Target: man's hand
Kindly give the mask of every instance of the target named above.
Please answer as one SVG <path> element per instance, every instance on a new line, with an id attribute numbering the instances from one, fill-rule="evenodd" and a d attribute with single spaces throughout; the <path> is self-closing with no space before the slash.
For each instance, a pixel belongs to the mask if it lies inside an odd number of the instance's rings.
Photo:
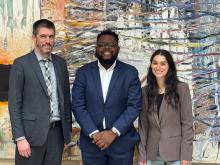
<path id="1" fill-rule="evenodd" d="M 17 146 L 19 154 L 20 155 L 23 157 L 26 157 L 27 158 L 31 156 L 31 151 L 30 146 L 27 140 L 26 139 L 22 139 L 22 140 L 17 141 Z"/>
<path id="2" fill-rule="evenodd" d="M 92 142 L 94 143 L 98 142 L 101 138 L 102 134 L 99 132 L 94 133 L 92 136 L 91 136 L 93 140 Z"/>
<path id="3" fill-rule="evenodd" d="M 117 136 L 116 134 L 111 131 L 113 130 L 104 130 L 106 131 L 102 131 L 101 133 L 101 137 L 97 142 L 96 140 L 96 145 L 99 146 L 100 149 L 103 150 L 110 146 L 113 141 L 114 141 Z"/>

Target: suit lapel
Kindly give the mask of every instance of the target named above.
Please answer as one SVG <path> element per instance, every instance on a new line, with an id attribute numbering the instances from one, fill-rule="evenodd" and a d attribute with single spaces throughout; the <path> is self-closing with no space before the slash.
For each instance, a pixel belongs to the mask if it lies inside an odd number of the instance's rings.
<path id="1" fill-rule="evenodd" d="M 115 83 L 116 83 L 118 78 L 120 74 L 120 62 L 118 61 L 117 60 L 116 65 L 114 69 L 110 82 L 106 98 L 106 102 L 107 101 L 115 85 Z"/>
<path id="2" fill-rule="evenodd" d="M 165 95 L 162 100 L 162 101 L 159 111 L 159 116 L 158 118 L 157 108 L 157 104 L 154 104 L 153 107 L 154 108 L 153 113 L 155 119 L 157 124 L 159 127 L 160 129 L 160 125 L 162 117 L 162 116 L 166 108 L 166 106 Z"/>
<path id="3" fill-rule="evenodd" d="M 164 94 L 160 108 L 159 113 L 159 124 L 161 122 L 162 116 L 166 108 L 165 94 Z"/>
<path id="4" fill-rule="evenodd" d="M 98 93 L 98 94 L 103 102 L 104 104 L 104 100 L 102 90 L 100 75 L 98 66 L 98 62 L 96 61 L 93 66 L 93 72 L 92 76 L 94 81 L 95 82 Z M 106 98 L 106 102 L 110 95 L 116 82 L 117 82 L 117 80 L 120 74 L 120 63 L 121 62 L 117 61 L 111 78 L 108 90 Z"/>
<path id="5" fill-rule="evenodd" d="M 42 87 L 48 97 L 49 97 L 48 94 L 46 85 L 43 75 L 42 71 L 40 67 L 40 65 L 34 52 L 33 51 L 30 57 L 30 63 L 34 71 L 37 76 L 38 80 L 39 80 Z"/>
<path id="6" fill-rule="evenodd" d="M 55 76 L 57 84 L 58 95 L 60 99 L 60 97 L 62 92 L 60 81 L 61 75 L 60 71 L 62 70 L 58 68 L 62 68 L 60 67 L 58 62 L 54 56 L 55 55 L 50 56 L 52 57 L 52 61 L 54 68 Z"/>
<path id="7" fill-rule="evenodd" d="M 153 106 L 154 110 L 153 111 L 153 115 L 159 128 L 160 128 L 160 124 L 157 111 L 156 112 L 157 106 L 155 103 Z"/>
<path id="8" fill-rule="evenodd" d="M 98 65 L 98 61 L 97 61 L 93 63 L 94 65 L 93 64 L 92 70 L 93 74 L 91 75 L 94 81 L 94 83 L 97 89 L 98 94 L 103 103 L 104 103 L 104 97 L 103 99 L 102 89 L 100 75 Z"/>

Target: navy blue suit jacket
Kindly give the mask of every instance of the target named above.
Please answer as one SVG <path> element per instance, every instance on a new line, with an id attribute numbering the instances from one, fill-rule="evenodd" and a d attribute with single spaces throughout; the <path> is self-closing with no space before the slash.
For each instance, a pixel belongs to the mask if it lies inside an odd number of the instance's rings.
<path id="1" fill-rule="evenodd" d="M 134 128 L 133 123 L 139 114 L 141 110 L 141 87 L 140 82 L 138 76 L 138 71 L 132 66 L 124 63 L 117 60 L 112 76 L 108 90 L 106 101 L 104 102 L 99 71 L 98 65 L 97 61 L 89 63 L 78 69 L 72 90 L 72 110 L 74 114 L 76 119 L 81 127 L 80 142 L 80 147 L 82 151 L 91 152 L 96 152 L 101 151 L 96 145 L 92 143 L 92 139 L 88 136 L 94 131 L 96 130 L 103 131 L 103 119 L 105 116 L 106 127 L 109 131 L 114 126 L 121 134 L 121 136 L 116 138 L 114 142 L 106 149 L 112 152 L 121 153 L 129 151 L 139 139 L 139 136 Z"/>

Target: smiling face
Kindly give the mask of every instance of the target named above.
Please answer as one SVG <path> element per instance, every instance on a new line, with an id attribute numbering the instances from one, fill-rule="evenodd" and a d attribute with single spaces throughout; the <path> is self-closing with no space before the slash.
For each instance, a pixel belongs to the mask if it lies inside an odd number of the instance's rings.
<path id="1" fill-rule="evenodd" d="M 41 55 L 45 58 L 49 58 L 47 57 L 51 54 L 54 44 L 55 40 L 55 36 L 54 32 L 55 33 L 53 29 L 51 29 L 44 27 L 40 27 L 37 29 L 37 33 L 32 36 L 33 40 L 35 44 L 35 50 Z"/>
<path id="2" fill-rule="evenodd" d="M 153 75 L 157 78 L 155 79 L 160 79 L 165 80 L 167 74 L 169 69 L 169 66 L 167 61 L 165 57 L 165 56 L 160 55 L 156 55 L 156 57 L 155 55 L 151 63 L 151 67 Z"/>
<path id="3" fill-rule="evenodd" d="M 105 34 L 100 37 L 97 42 L 96 52 L 96 56 L 101 64 L 106 68 L 106 67 L 109 68 L 115 61 L 116 60 L 120 49 L 116 40 L 112 35 Z"/>

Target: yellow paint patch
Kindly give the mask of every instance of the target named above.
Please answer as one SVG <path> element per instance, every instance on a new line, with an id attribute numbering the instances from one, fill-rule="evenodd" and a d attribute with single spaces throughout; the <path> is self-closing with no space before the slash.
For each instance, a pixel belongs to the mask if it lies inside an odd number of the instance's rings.
<path id="1" fill-rule="evenodd" d="M 0 48 L 0 64 L 6 64 L 4 65 L 12 64 L 13 61 L 11 57 L 10 58 L 8 54 L 4 49 Z"/>
<path id="2" fill-rule="evenodd" d="M 8 114 L 8 102 L 0 102 L 0 117 L 4 117 L 7 112 Z"/>

